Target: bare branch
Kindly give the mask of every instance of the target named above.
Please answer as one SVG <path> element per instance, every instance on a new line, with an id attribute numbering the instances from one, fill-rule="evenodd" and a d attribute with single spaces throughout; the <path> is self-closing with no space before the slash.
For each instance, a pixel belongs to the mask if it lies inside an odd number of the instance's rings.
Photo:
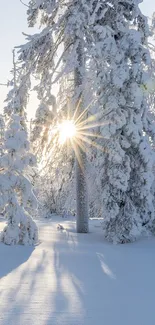
<path id="1" fill-rule="evenodd" d="M 30 7 L 21 0 L 20 1 L 21 3 L 28 8 Z"/>

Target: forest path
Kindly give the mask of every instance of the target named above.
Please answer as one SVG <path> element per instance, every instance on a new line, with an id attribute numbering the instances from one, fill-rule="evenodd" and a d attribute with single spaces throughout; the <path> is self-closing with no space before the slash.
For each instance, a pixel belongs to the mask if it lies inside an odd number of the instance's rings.
<path id="1" fill-rule="evenodd" d="M 94 232 L 89 234 L 75 234 L 75 223 L 72 221 L 62 221 L 62 217 L 57 219 L 38 222 L 40 230 L 40 244 L 34 248 L 30 247 L 17 246 L 11 247 L 0 244 L 0 325 L 120 325 L 155 325 L 155 319 L 154 305 L 155 299 L 155 282 L 154 278 L 155 262 L 155 239 L 146 240 L 128 245 L 112 245 L 104 242 L 101 230 L 92 221 L 90 229 Z M 58 230 L 56 225 L 60 222 L 63 226 L 65 230 Z M 0 223 L 0 230 L 4 225 Z"/>

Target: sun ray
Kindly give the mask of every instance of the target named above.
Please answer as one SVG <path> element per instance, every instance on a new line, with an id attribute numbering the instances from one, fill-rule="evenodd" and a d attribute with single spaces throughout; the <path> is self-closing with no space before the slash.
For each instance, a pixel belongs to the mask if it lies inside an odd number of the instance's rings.
<path id="1" fill-rule="evenodd" d="M 92 113 L 89 117 L 88 117 L 80 122 L 77 123 L 78 127 L 82 127 L 86 125 L 87 124 L 91 123 L 92 121 L 97 120 L 97 119 L 99 115 L 99 113 L 97 113 L 93 115 Z"/>
<path id="2" fill-rule="evenodd" d="M 82 97 L 81 95 L 76 105 L 76 107 L 75 111 L 73 115 L 73 118 L 75 121 L 76 124 L 76 115 L 80 107 L 80 105 L 82 101 Z M 92 100 L 88 105 L 85 110 L 88 110 L 92 104 L 95 100 L 96 99 L 92 99 Z M 78 118 L 79 119 L 81 115 L 79 115 Z M 82 113 L 83 115 L 83 112 Z"/>
<path id="3" fill-rule="evenodd" d="M 101 139 L 105 138 L 103 136 L 96 133 L 86 132 L 84 132 L 80 131 L 79 134 L 82 135 L 96 138 L 103 138 Z M 78 129 L 77 131 L 77 136 L 78 134 Z"/>
<path id="4" fill-rule="evenodd" d="M 79 138 L 83 141 L 96 148 L 103 152 L 107 151 L 106 150 L 103 146 L 100 145 L 86 137 L 81 135 L 81 137 L 79 134 Z"/>
<path id="5" fill-rule="evenodd" d="M 99 123 L 89 124 L 88 125 L 81 127 L 77 127 L 77 129 L 78 131 L 83 130 L 89 129 L 102 126 L 108 125 L 110 122 L 111 121 L 108 121 L 100 123 L 98 122 Z"/>
<path id="6" fill-rule="evenodd" d="M 75 121 L 75 123 L 77 126 L 80 120 L 81 122 L 81 120 L 88 110 L 88 108 L 85 108 L 84 110 Z"/>
<path id="7" fill-rule="evenodd" d="M 86 147 L 85 143 L 80 140 L 78 136 L 78 138 L 75 137 L 73 140 L 77 146 L 81 148 L 83 152 L 86 152 Z"/>
<path id="8" fill-rule="evenodd" d="M 81 97 L 80 97 L 77 104 L 76 105 L 75 111 L 73 115 L 73 120 L 76 121 L 76 115 L 78 111 L 82 100 Z"/>
<path id="9" fill-rule="evenodd" d="M 77 119 L 74 118 L 74 114 L 73 117 L 75 121 L 75 124 L 79 124 L 79 123 L 88 110 L 92 104 L 94 100 L 92 101 L 91 102 L 82 112 L 78 117 Z"/>

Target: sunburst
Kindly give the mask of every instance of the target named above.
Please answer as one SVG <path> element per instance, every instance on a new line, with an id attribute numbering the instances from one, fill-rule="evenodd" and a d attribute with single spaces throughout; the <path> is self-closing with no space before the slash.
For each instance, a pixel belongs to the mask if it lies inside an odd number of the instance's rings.
<path id="1" fill-rule="evenodd" d="M 81 108 L 82 100 L 80 99 L 77 104 L 74 113 L 72 107 L 72 106 L 69 102 L 67 106 L 68 108 L 64 114 L 60 111 L 59 119 L 55 116 L 58 121 L 54 128 L 51 124 L 45 126 L 46 133 L 48 134 L 46 143 L 44 143 L 44 149 L 42 153 L 42 158 L 40 162 L 40 170 L 44 170 L 51 161 L 52 157 L 51 150 L 54 143 L 56 147 L 57 146 L 59 154 L 62 155 L 64 154 L 64 146 L 66 146 L 66 153 L 69 154 L 71 149 L 75 152 L 75 156 L 82 169 L 83 168 L 82 164 L 81 153 L 89 153 L 94 146 L 97 150 L 104 152 L 108 150 L 105 147 L 104 142 L 99 140 L 105 139 L 98 129 L 99 127 L 104 126 L 110 123 L 110 120 L 107 119 L 107 116 L 112 112 L 110 111 L 103 114 L 101 112 L 96 114 L 91 114 L 89 108 L 95 104 L 92 101 L 81 113 Z M 105 121 L 103 122 L 103 117 L 106 117 Z M 102 122 L 100 121 L 102 117 Z"/>
<path id="2" fill-rule="evenodd" d="M 96 139 L 98 138 L 102 138 L 104 137 L 100 134 L 93 131 L 97 128 L 104 125 L 109 124 L 109 121 L 101 122 L 98 121 L 99 117 L 99 114 L 95 114 L 88 117 L 88 110 L 92 103 L 88 106 L 79 114 L 81 110 L 81 98 L 76 106 L 75 112 L 72 116 L 71 113 L 70 104 L 67 114 L 67 118 L 62 119 L 62 121 L 58 124 L 57 128 L 59 135 L 59 144 L 63 146 L 66 144 L 67 146 L 71 146 L 73 149 L 75 153 L 77 159 L 81 167 L 82 167 L 82 163 L 80 157 L 80 150 L 84 152 L 86 152 L 89 146 L 89 148 L 93 146 L 102 151 L 105 151 L 104 146 L 101 145 L 97 143 Z"/>

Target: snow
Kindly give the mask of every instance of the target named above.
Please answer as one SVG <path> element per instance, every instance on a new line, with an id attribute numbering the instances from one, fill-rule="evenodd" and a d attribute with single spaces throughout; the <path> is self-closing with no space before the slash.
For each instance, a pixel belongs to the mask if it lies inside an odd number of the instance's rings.
<path id="1" fill-rule="evenodd" d="M 139 241 L 132 244 L 120 245 L 114 245 L 104 242 L 102 231 L 99 220 L 90 220 L 90 234 L 76 234 L 75 229 L 75 221 L 71 219 L 67 220 L 56 216 L 51 219 L 37 221 L 40 231 L 40 244 L 34 247 L 16 246 L 7 246 L 2 243 L 0 245 L 1 266 L 0 267 L 0 325 L 147 325 L 155 325 L 154 303 L 155 299 L 155 283 L 154 279 L 155 261 L 155 239 L 151 238 Z M 0 231 L 5 226 L 2 218 L 0 221 Z M 58 225 L 62 226 L 58 230 Z"/>

